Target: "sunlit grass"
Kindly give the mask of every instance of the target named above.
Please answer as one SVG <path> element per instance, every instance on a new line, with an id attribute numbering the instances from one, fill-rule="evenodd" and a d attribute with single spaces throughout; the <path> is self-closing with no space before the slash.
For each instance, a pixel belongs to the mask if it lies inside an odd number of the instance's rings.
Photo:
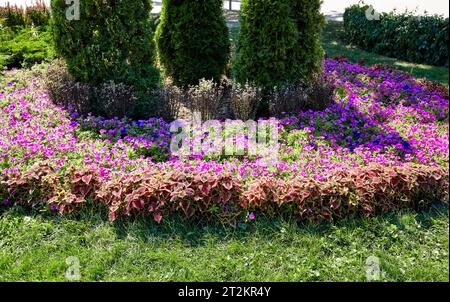
<path id="1" fill-rule="evenodd" d="M 307 281 L 366 281 L 367 259 L 372 256 L 379 260 L 380 268 L 379 281 L 449 281 L 449 226 L 448 207 L 440 205 L 423 212 L 398 212 L 374 218 L 361 218 L 345 219 L 335 223 L 318 225 L 302 224 L 281 219 L 273 220 L 257 217 L 253 223 L 240 225 L 235 229 L 204 223 L 187 223 L 175 218 L 168 219 L 159 226 L 149 220 L 140 218 L 122 223 L 110 223 L 103 215 L 93 211 L 77 217 L 48 217 L 16 207 L 0 213 L 0 281 L 66 281 L 65 274 L 70 265 L 65 262 L 68 257 L 75 257 L 79 260 L 81 281 Z"/>

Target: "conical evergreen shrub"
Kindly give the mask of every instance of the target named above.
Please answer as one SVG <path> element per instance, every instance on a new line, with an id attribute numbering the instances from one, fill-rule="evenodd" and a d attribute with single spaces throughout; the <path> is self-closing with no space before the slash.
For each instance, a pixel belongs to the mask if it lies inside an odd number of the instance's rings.
<path id="1" fill-rule="evenodd" d="M 243 83 L 250 82 L 263 88 L 267 91 L 275 88 L 300 83 L 308 83 L 321 71 L 323 52 L 320 42 L 320 36 L 324 23 L 324 18 L 320 11 L 321 0 L 243 0 L 241 6 L 241 27 L 236 56 L 233 66 L 235 76 L 238 82 Z"/>
<path id="2" fill-rule="evenodd" d="M 172 78 L 175 84 L 180 86 L 197 85 L 201 79 L 219 81 L 224 72 L 228 62 L 230 45 L 227 26 L 223 14 L 223 0 L 163 0 L 161 19 L 156 32 L 155 38 L 158 51 L 159 61 L 166 76 Z"/>

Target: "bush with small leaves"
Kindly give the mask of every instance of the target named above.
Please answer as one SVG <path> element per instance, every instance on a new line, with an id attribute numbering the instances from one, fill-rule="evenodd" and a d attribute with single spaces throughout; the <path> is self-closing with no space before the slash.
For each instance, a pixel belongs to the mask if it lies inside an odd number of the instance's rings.
<path id="1" fill-rule="evenodd" d="M 320 35 L 324 22 L 323 16 L 320 12 L 321 0 L 282 0 L 278 1 L 266 0 L 255 1 L 249 0 L 243 0 L 241 6 L 241 27 L 237 50 L 236 59 L 234 63 L 234 71 L 237 81 L 243 84 L 248 82 L 261 87 L 266 91 L 270 91 L 274 87 L 286 86 L 303 82 L 307 83 L 319 73 L 322 66 L 323 52 L 320 42 Z"/>
<path id="2" fill-rule="evenodd" d="M 136 93 L 132 86 L 127 85 L 123 83 L 117 83 L 113 81 L 107 81 L 95 86 L 85 83 L 75 81 L 74 77 L 68 72 L 65 62 L 61 60 L 56 60 L 48 65 L 45 75 L 45 84 L 50 97 L 55 103 L 60 104 L 67 108 L 71 108 L 81 114 L 87 114 L 93 112 L 99 113 L 106 117 L 111 117 L 132 116 L 135 111 L 135 107 Z M 159 114 L 159 108 L 152 109 Z"/>
<path id="3" fill-rule="evenodd" d="M 232 84 L 231 97 L 231 101 L 232 111 L 235 118 L 245 121 L 251 119 L 255 119 L 256 115 L 256 111 L 261 101 L 262 97 L 262 92 L 260 88 L 248 84 L 242 85 L 237 83 Z"/>
<path id="4" fill-rule="evenodd" d="M 179 118 L 182 106 L 187 103 L 184 91 L 180 88 L 170 83 L 166 83 L 164 87 L 154 90 L 153 93 L 157 99 L 161 100 L 159 103 L 164 105 L 161 111 L 161 116 L 168 120 L 173 120 Z"/>
<path id="5" fill-rule="evenodd" d="M 21 27 L 13 30 L 9 28 L 2 29 L 0 32 L 0 66 L 2 65 L 8 68 L 15 68 L 30 67 L 31 65 L 45 61 L 49 61 L 54 58 L 54 50 L 52 46 L 52 37 L 50 33 L 42 27 Z"/>
<path id="6" fill-rule="evenodd" d="M 44 78 L 44 82 L 50 99 L 57 104 L 64 106 L 66 108 L 71 108 L 83 114 L 91 113 L 94 108 L 92 92 L 90 85 L 83 83 L 76 82 L 73 77 L 69 74 L 65 62 L 59 59 L 57 59 L 47 66 Z"/>
<path id="7" fill-rule="evenodd" d="M 221 85 L 216 83 L 212 80 L 208 80 L 202 79 L 199 84 L 194 86 L 192 85 L 187 88 L 185 92 L 186 94 L 187 107 L 191 110 L 192 113 L 196 112 L 200 112 L 202 120 L 210 120 L 216 118 L 220 108 L 223 95 L 224 91 Z"/>
<path id="8" fill-rule="evenodd" d="M 205 0 L 201 1 L 195 0 L 163 0 L 163 4 L 160 21 L 155 36 L 160 64 L 163 68 L 166 76 L 171 78 L 177 86 L 186 87 L 190 85 L 197 85 L 201 79 L 219 81 L 224 73 L 228 61 L 230 45 L 227 26 L 223 14 L 223 0 Z"/>
<path id="9" fill-rule="evenodd" d="M 123 83 L 116 83 L 113 81 L 109 81 L 103 83 L 99 86 L 94 89 L 95 101 L 98 107 L 98 112 L 102 112 L 104 117 L 132 116 L 134 112 L 135 108 L 135 103 L 136 97 L 134 94 L 133 88 Z"/>

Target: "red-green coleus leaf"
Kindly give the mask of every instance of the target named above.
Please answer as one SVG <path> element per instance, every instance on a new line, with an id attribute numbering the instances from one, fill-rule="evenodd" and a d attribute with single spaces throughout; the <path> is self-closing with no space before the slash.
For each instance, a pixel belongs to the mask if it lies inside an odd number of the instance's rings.
<path id="1" fill-rule="evenodd" d="M 111 221 L 115 221 L 117 218 L 117 213 L 114 211 L 110 211 L 109 216 L 109 220 Z"/>
<path id="2" fill-rule="evenodd" d="M 199 188 L 203 193 L 205 195 L 209 195 L 211 187 L 210 187 L 209 183 L 205 183 L 200 185 L 199 184 Z"/>
<path id="3" fill-rule="evenodd" d="M 232 195 L 230 191 L 226 191 L 222 193 L 222 196 L 223 202 L 227 202 L 231 199 Z"/>
<path id="4" fill-rule="evenodd" d="M 225 180 L 227 181 L 223 181 L 222 184 L 222 185 L 225 189 L 230 190 L 233 188 L 233 184 L 231 180 Z"/>
<path id="5" fill-rule="evenodd" d="M 82 178 L 81 178 L 83 182 L 87 185 L 89 185 L 91 181 L 93 176 L 90 174 L 82 176 Z"/>

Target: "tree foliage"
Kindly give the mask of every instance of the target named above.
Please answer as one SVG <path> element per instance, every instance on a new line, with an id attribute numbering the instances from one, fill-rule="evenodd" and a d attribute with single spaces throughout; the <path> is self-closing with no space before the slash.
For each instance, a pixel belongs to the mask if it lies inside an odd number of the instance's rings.
<path id="1" fill-rule="evenodd" d="M 237 55 L 234 64 L 235 76 L 240 83 L 251 82 L 266 89 L 271 89 L 276 86 L 283 86 L 292 84 L 309 82 L 320 71 L 323 57 L 323 52 L 320 42 L 320 35 L 324 22 L 323 16 L 320 12 L 321 0 L 281 0 L 277 1 L 267 0 L 243 0 L 241 6 L 241 29 L 237 49 Z"/>
<path id="2" fill-rule="evenodd" d="M 196 85 L 202 79 L 219 81 L 224 72 L 228 61 L 230 45 L 227 26 L 223 14 L 223 0 L 164 0 L 161 15 L 161 20 L 156 31 L 155 37 L 158 51 L 159 61 L 164 70 L 165 75 L 173 79 L 176 84 L 181 86 Z"/>

